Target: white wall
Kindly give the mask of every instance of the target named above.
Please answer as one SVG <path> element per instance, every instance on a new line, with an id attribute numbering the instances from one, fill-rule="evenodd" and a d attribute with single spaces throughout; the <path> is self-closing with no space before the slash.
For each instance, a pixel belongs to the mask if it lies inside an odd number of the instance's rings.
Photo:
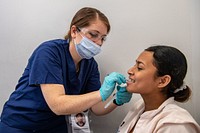
<path id="1" fill-rule="evenodd" d="M 111 72 L 116 71 L 127 75 L 127 71 L 134 63 L 136 58 L 141 51 L 152 44 L 164 43 L 169 44 L 178 48 L 184 52 L 187 58 L 189 67 L 186 79 L 186 83 L 192 88 L 193 92 L 192 99 L 188 102 L 180 105 L 185 108 L 191 113 L 198 123 L 200 123 L 200 108 L 198 105 L 200 92 L 198 91 L 200 84 L 199 80 L 200 78 L 200 61 L 199 63 L 200 55 L 200 0 L 124 0 L 118 1 L 114 0 L 104 1 L 82 0 L 58 0 L 60 1 L 50 0 L 31 1 L 25 0 L 0 0 L 0 69 L 0 111 L 2 111 L 3 104 L 8 98 L 10 94 L 14 89 L 18 79 L 21 75 L 27 62 L 27 60 L 34 49 L 42 42 L 50 39 L 61 38 L 67 33 L 69 26 L 71 20 L 76 11 L 85 6 L 90 6 L 95 7 L 104 12 L 109 19 L 112 27 L 107 41 L 103 47 L 103 52 L 99 55 L 96 58 L 99 64 L 102 80 L 105 75 Z M 93 116 L 92 126 L 95 133 L 109 133 L 116 132 L 117 127 L 122 120 L 132 104 L 140 96 L 134 94 L 131 103 L 119 108 L 110 114 L 108 115 L 99 117 Z"/>

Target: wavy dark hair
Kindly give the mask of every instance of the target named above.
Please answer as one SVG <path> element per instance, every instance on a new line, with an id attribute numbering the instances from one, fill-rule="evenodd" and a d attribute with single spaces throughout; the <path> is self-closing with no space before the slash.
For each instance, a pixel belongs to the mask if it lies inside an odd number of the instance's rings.
<path id="1" fill-rule="evenodd" d="M 156 76 L 160 76 L 169 75 L 171 76 L 171 80 L 169 84 L 162 90 L 163 94 L 165 94 L 168 98 L 170 97 L 174 97 L 176 101 L 180 102 L 184 102 L 188 100 L 191 95 L 191 90 L 187 85 L 185 90 L 179 91 L 176 93 L 173 92 L 178 88 L 181 87 L 184 81 L 187 71 L 187 62 L 186 58 L 182 52 L 176 48 L 169 46 L 162 45 L 158 45 L 156 46 L 152 46 L 144 50 L 147 51 L 153 52 L 153 59 L 154 57 L 153 63 L 157 70 Z"/>

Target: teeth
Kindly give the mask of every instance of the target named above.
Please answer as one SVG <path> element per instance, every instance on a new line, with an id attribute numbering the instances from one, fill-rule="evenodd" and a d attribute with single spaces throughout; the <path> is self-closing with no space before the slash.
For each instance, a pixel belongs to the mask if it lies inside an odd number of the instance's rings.
<path id="1" fill-rule="evenodd" d="M 128 82 L 132 82 L 135 83 L 135 80 L 133 79 L 127 79 Z"/>

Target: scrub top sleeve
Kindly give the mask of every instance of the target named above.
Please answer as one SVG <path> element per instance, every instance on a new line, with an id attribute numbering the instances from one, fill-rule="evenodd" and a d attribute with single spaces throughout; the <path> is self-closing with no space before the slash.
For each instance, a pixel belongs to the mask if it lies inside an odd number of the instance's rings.
<path id="1" fill-rule="evenodd" d="M 42 47 L 35 51 L 30 63 L 30 70 L 29 85 L 49 84 L 63 84 L 63 79 L 62 75 L 61 62 L 59 57 L 59 53 L 57 52 L 56 48 L 45 46 L 47 47 Z"/>
<path id="2" fill-rule="evenodd" d="M 91 73 L 87 83 L 86 88 L 87 89 L 86 92 L 90 92 L 94 91 L 99 90 L 101 86 L 100 77 L 100 73 L 99 72 L 97 63 L 95 61 L 95 64 L 92 70 L 92 73 Z"/>

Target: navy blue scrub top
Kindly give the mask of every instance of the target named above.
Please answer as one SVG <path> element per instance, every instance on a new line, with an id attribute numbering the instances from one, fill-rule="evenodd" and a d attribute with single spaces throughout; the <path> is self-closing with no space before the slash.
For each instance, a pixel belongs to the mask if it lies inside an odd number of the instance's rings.
<path id="1" fill-rule="evenodd" d="M 39 132 L 42 131 L 46 132 L 50 131 L 52 132 L 54 128 L 61 129 L 59 130 L 67 133 L 67 129 L 66 125 L 65 116 L 59 116 L 53 113 L 48 106 L 43 96 L 41 91 L 40 84 L 60 84 L 64 85 L 65 91 L 68 95 L 82 94 L 98 90 L 101 86 L 100 81 L 100 76 L 97 63 L 93 58 L 88 60 L 84 58 L 80 63 L 80 68 L 78 73 L 76 73 L 75 65 L 69 51 L 69 40 L 64 40 L 58 39 L 49 41 L 43 43 L 35 50 L 30 58 L 22 76 L 19 80 L 15 90 L 11 95 L 8 101 L 5 103 L 1 117 L 1 121 L 5 124 L 11 127 Z"/>

